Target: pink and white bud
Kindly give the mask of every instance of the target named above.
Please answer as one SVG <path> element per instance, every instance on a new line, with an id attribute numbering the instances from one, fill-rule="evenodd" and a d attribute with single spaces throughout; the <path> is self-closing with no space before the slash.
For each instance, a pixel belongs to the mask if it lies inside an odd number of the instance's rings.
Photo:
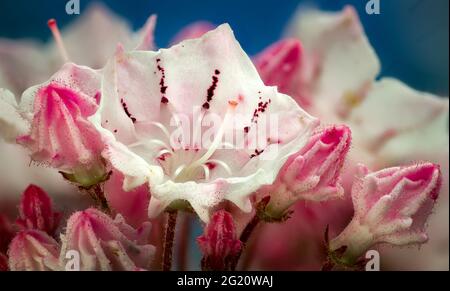
<path id="1" fill-rule="evenodd" d="M 114 221 L 107 215 L 96 209 L 91 208 L 84 211 L 80 211 L 73 214 L 69 219 L 67 225 L 66 234 L 61 237 L 63 242 L 60 261 L 64 262 L 66 253 L 71 250 L 79 251 L 80 257 L 80 270 L 89 271 L 97 270 L 106 271 L 133 271 L 139 269 L 148 269 L 152 261 L 154 255 L 155 249 L 152 245 L 148 244 L 148 240 L 150 232 L 150 223 L 146 222 L 139 229 L 134 229 L 124 221 L 123 217 L 118 215 Z"/>
<path id="2" fill-rule="evenodd" d="M 350 146 L 351 140 L 351 132 L 349 128 L 345 126 L 331 126 L 320 131 L 313 135 L 307 144 L 296 154 L 290 157 L 285 164 L 279 174 L 274 184 L 264 187 L 258 191 L 258 196 L 263 197 L 270 196 L 270 201 L 266 208 L 266 214 L 275 219 L 281 218 L 288 208 L 296 202 L 300 200 L 321 201 L 342 197 L 345 192 L 339 182 L 340 173 Z"/>
<path id="3" fill-rule="evenodd" d="M 343 258 L 350 262 L 354 261 L 373 245 L 380 243 L 387 243 L 399 246 L 425 243 L 428 239 L 425 229 L 425 224 L 438 197 L 441 186 L 441 174 L 439 166 L 431 163 L 421 163 L 416 165 L 388 168 L 370 174 L 366 167 L 360 166 L 358 177 L 352 188 L 352 198 L 355 212 L 352 220 L 342 233 L 330 242 L 331 251 L 346 246 L 346 251 Z"/>
<path id="4" fill-rule="evenodd" d="M 103 143 L 99 134 L 95 128 L 87 119 L 98 110 L 98 103 L 101 97 L 99 92 L 100 82 L 98 73 L 86 68 L 67 64 L 46 83 L 29 89 L 23 95 L 20 107 L 23 115 L 30 123 L 30 133 L 18 137 L 17 142 L 30 150 L 32 159 L 37 162 L 47 164 L 64 172 L 65 177 L 84 186 L 91 186 L 104 178 L 105 172 L 101 154 Z"/>
<path id="5" fill-rule="evenodd" d="M 58 260 L 59 252 L 60 248 L 58 244 L 54 239 L 44 232 L 37 230 L 26 230 L 17 234 L 11 243 L 8 251 L 9 259 L 9 267 L 11 271 L 54 271 L 61 270 Z"/>
<path id="6" fill-rule="evenodd" d="M 284 39 L 272 45 L 255 57 L 253 61 L 264 83 L 269 86 L 277 86 L 280 92 L 289 95 L 298 101 L 302 105 L 307 105 L 301 95 L 300 69 L 302 65 L 303 51 L 300 41 L 296 39 Z"/>
<path id="7" fill-rule="evenodd" d="M 16 224 L 24 230 L 29 229 L 41 230 L 53 237 L 57 228 L 58 228 L 61 217 L 61 213 L 53 211 L 52 201 L 45 191 L 34 185 L 29 185 L 23 194 L 19 208 L 20 218 L 16 220 Z"/>
<path id="8" fill-rule="evenodd" d="M 220 210 L 213 214 L 210 223 L 205 227 L 204 234 L 196 239 L 203 254 L 202 267 L 206 270 L 228 270 L 232 262 L 242 249 L 242 242 L 237 238 L 237 234 L 234 222 L 231 214 L 223 210 Z"/>

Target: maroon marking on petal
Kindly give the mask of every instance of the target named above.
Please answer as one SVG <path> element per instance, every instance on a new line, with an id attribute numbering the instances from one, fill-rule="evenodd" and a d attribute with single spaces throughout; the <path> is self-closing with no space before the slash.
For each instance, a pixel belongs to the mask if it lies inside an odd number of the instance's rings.
<path id="1" fill-rule="evenodd" d="M 203 103 L 203 108 L 208 109 L 209 109 L 209 104 L 206 106 L 205 104 L 211 102 L 214 96 L 215 91 L 217 87 L 218 81 L 219 83 L 219 78 L 216 76 L 220 74 L 220 71 L 216 69 L 214 73 L 216 74 L 212 76 L 212 83 L 208 89 L 207 88 L 207 92 L 206 101 L 204 105 Z"/>
<path id="2" fill-rule="evenodd" d="M 244 128 L 244 132 L 247 133 L 248 133 L 250 128 L 251 127 L 247 126 L 245 127 Z"/>
<path id="3" fill-rule="evenodd" d="M 210 107 L 209 103 L 207 102 L 206 102 L 201 106 L 205 109 L 209 109 Z"/>
<path id="4" fill-rule="evenodd" d="M 264 152 L 264 149 L 259 151 L 260 150 L 255 149 L 254 155 L 253 153 L 252 155 L 251 153 L 250 158 L 254 158 L 254 157 L 258 156 Z"/>
<path id="5" fill-rule="evenodd" d="M 129 111 L 127 105 L 123 99 L 122 97 L 121 102 L 122 106 L 124 110 L 127 115 L 132 121 L 134 123 L 136 122 L 136 118 L 132 116 L 132 115 Z"/>
<path id="6" fill-rule="evenodd" d="M 161 78 L 159 83 L 160 87 L 160 93 L 162 94 L 161 103 L 166 104 L 169 102 L 168 98 L 165 96 L 163 95 L 166 94 L 168 87 L 165 82 L 165 76 L 166 78 L 165 71 L 165 70 L 160 64 L 161 59 L 159 58 L 157 59 L 156 60 L 157 64 L 157 68 L 160 73 L 161 71 Z"/>
<path id="7" fill-rule="evenodd" d="M 256 123 L 260 113 L 264 113 L 267 109 L 269 104 L 271 103 L 271 99 L 267 100 L 269 101 L 264 102 L 260 101 L 260 103 L 259 101 L 257 107 L 254 111 L 253 116 L 251 120 L 251 122 Z M 261 99 L 261 97 L 258 98 Z"/>

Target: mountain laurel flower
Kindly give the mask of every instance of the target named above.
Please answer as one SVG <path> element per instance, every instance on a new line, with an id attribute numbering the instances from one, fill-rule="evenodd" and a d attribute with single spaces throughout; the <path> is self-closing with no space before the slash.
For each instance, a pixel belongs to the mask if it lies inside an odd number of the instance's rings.
<path id="1" fill-rule="evenodd" d="M 8 251 L 9 261 L 9 267 L 11 271 L 54 271 L 61 270 L 58 259 L 60 249 L 58 243 L 51 237 L 43 231 L 35 230 L 25 230 L 17 234 L 11 243 Z"/>
<path id="2" fill-rule="evenodd" d="M 223 210 L 219 210 L 213 214 L 210 221 L 205 228 L 203 235 L 197 238 L 197 241 L 203 254 L 202 267 L 205 270 L 229 270 L 230 266 L 237 255 L 238 255 L 242 248 L 242 242 L 237 237 L 237 233 L 232 215 L 230 213 Z"/>
<path id="3" fill-rule="evenodd" d="M 23 229 L 34 229 L 43 231 L 53 237 L 57 228 L 58 228 L 61 217 L 61 213 L 53 211 L 52 201 L 45 191 L 34 185 L 29 185 L 23 194 L 19 208 L 20 218 L 16 220 L 16 224 L 20 226 Z"/>
<path id="4" fill-rule="evenodd" d="M 355 212 L 352 220 L 342 233 L 330 242 L 330 250 L 344 249 L 343 259 L 349 263 L 353 262 L 367 250 L 374 245 L 380 243 L 387 243 L 399 246 L 414 244 L 423 244 L 429 239 L 425 231 L 425 224 L 438 197 L 441 186 L 441 175 L 439 166 L 431 163 L 421 163 L 415 165 L 389 168 L 376 172 L 370 173 L 366 167 L 360 166 L 358 176 L 352 188 L 352 198 Z"/>
<path id="5" fill-rule="evenodd" d="M 100 94 L 100 80 L 99 73 L 86 67 L 81 67 L 71 64 L 67 64 L 46 83 L 31 88 L 24 92 L 20 106 L 21 114 L 31 124 L 29 133 L 18 137 L 17 142 L 28 148 L 34 161 L 46 164 L 61 170 L 66 178 L 82 186 L 89 187 L 105 179 L 106 173 L 104 163 L 101 157 L 103 146 L 100 135 L 95 128 L 87 119 L 97 111 Z"/>
<path id="6" fill-rule="evenodd" d="M 184 41 L 168 49 L 162 49 L 156 52 L 146 51 L 134 51 L 127 53 L 119 45 L 115 58 L 110 61 L 104 70 L 100 108 L 91 119 L 103 136 L 106 146 L 103 156 L 116 169 L 124 174 L 123 188 L 126 192 L 145 183 L 149 184 L 152 195 L 148 209 L 149 217 L 154 218 L 169 206 L 173 207 L 175 201 L 187 201 L 204 222 L 209 221 L 209 212 L 223 200 L 231 201 L 244 211 L 250 212 L 252 207 L 248 197 L 262 185 L 272 183 L 281 167 L 289 156 L 299 150 L 307 141 L 319 121 L 302 110 L 291 97 L 277 92 L 276 88 L 264 85 L 251 61 L 241 48 L 228 25 L 222 25 L 198 39 Z M 227 142 L 231 135 L 236 143 Z M 183 209 L 187 203 L 182 204 L 175 209 Z"/>
<path id="7" fill-rule="evenodd" d="M 62 250 L 60 256 L 60 263 L 64 263 L 66 253 L 71 250 L 77 250 L 80 254 L 80 269 L 84 271 L 92 271 L 96 270 L 107 271 L 132 271 L 140 269 L 148 269 L 154 256 L 155 248 L 148 244 L 151 226 L 149 222 L 145 222 L 140 228 L 134 229 L 124 221 L 123 217 L 118 214 L 114 220 L 107 215 L 96 209 L 91 208 L 86 210 L 77 212 L 70 217 L 68 221 L 65 235 L 61 235 L 62 241 Z"/>
<path id="8" fill-rule="evenodd" d="M 342 197 L 345 192 L 339 182 L 340 173 L 350 146 L 351 140 L 351 132 L 349 128 L 345 126 L 333 126 L 335 125 L 320 130 L 312 136 L 307 144 L 298 152 L 290 157 L 281 170 L 275 182 L 271 185 L 265 186 L 257 191 L 257 197 L 263 197 L 270 196 L 270 200 L 268 204 L 265 208 L 265 213 L 269 218 L 276 219 L 281 219 L 291 205 L 300 200 L 319 201 Z"/>

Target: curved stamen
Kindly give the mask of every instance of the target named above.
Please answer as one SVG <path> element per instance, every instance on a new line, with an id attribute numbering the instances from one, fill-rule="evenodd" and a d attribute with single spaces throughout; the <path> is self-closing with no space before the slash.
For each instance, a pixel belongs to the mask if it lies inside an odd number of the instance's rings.
<path id="1" fill-rule="evenodd" d="M 166 154 L 172 155 L 172 152 L 166 149 L 162 149 L 164 150 L 159 151 L 156 156 L 157 157 L 159 158 L 160 157 Z"/>
<path id="2" fill-rule="evenodd" d="M 175 180 L 181 173 L 186 167 L 186 165 L 184 164 L 180 166 L 175 170 L 175 171 L 173 175 L 173 179 Z"/>
<path id="3" fill-rule="evenodd" d="M 213 142 L 207 152 L 201 157 L 197 160 L 193 162 L 190 166 L 186 168 L 186 170 L 193 169 L 205 163 L 214 153 L 217 149 L 222 143 L 222 139 L 225 132 L 225 126 L 228 124 L 232 114 L 231 114 L 234 109 L 235 109 L 236 105 L 236 103 L 232 102 L 234 103 L 229 102 L 229 105 L 223 121 L 220 127 L 218 132 L 213 141 Z"/>
<path id="4" fill-rule="evenodd" d="M 204 171 L 205 176 L 205 180 L 209 180 L 210 176 L 210 171 L 208 166 L 204 165 L 202 165 L 202 167 Z"/>
<path id="5" fill-rule="evenodd" d="M 228 174 L 231 175 L 232 173 L 231 169 L 228 165 L 228 164 L 221 160 L 215 159 L 211 159 L 206 162 L 208 163 L 214 163 L 219 165 L 223 167 Z"/>
<path id="6" fill-rule="evenodd" d="M 169 141 L 170 139 L 170 134 L 166 126 L 165 127 L 162 123 L 156 122 L 150 122 L 149 124 L 153 125 L 159 128 L 164 134 L 168 139 Z"/>
<path id="7" fill-rule="evenodd" d="M 164 142 L 160 140 L 156 139 L 149 139 L 151 140 L 140 141 L 129 145 L 127 146 L 131 148 L 135 147 L 142 146 L 140 145 L 148 146 L 152 144 L 159 145 L 165 149 L 170 150 L 168 151 L 172 152 L 170 147 Z"/>

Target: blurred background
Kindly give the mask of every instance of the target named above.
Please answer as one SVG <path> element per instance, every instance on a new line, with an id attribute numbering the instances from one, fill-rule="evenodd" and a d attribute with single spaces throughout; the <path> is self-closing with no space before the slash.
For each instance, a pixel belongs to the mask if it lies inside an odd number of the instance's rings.
<path id="1" fill-rule="evenodd" d="M 427 91 L 443 96 L 448 96 L 449 62 L 449 0 L 380 0 L 381 13 L 377 15 L 368 15 L 365 11 L 367 0 L 323 0 L 311 1 L 289 0 L 261 0 L 257 1 L 231 0 L 208 1 L 204 0 L 189 1 L 177 0 L 139 0 L 129 1 L 111 0 L 102 2 L 119 15 L 126 19 L 134 29 L 140 28 L 150 14 L 156 13 L 158 17 L 156 32 L 156 41 L 159 47 L 165 47 L 171 38 L 184 26 L 194 21 L 206 20 L 216 24 L 227 22 L 232 26 L 238 39 L 245 50 L 250 54 L 255 54 L 281 37 L 288 22 L 299 5 L 313 5 L 326 10 L 337 10 L 348 4 L 352 5 L 357 9 L 369 39 L 381 59 L 382 67 L 382 76 L 392 76 L 400 79 L 416 89 Z M 38 1 L 20 0 L 9 1 L 4 0 L 0 2 L 0 38 L 37 38 L 44 41 L 51 37 L 46 25 L 47 19 L 56 18 L 62 28 L 80 15 L 67 15 L 65 11 L 66 0 L 42 0 Z M 81 14 L 91 3 L 102 1 L 80 0 Z"/>

